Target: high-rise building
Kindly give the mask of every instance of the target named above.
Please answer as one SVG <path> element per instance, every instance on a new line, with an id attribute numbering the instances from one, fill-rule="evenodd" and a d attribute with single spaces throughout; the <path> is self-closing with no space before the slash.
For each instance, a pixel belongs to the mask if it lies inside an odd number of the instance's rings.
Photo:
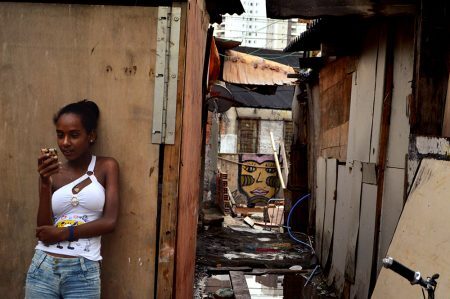
<path id="1" fill-rule="evenodd" d="M 298 19 L 280 20 L 270 19 L 266 18 L 266 11 L 265 0 L 243 0 L 242 2 L 245 12 L 241 15 L 224 15 L 222 23 L 214 25 L 215 29 L 214 35 L 221 38 L 240 41 L 242 46 L 273 49 L 279 50 L 284 48 L 292 38 L 297 36 L 306 29 L 306 24 L 299 23 Z"/>

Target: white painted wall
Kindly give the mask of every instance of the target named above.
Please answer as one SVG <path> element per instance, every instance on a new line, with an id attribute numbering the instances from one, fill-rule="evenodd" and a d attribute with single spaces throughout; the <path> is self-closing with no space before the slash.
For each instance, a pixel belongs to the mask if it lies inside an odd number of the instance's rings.
<path id="1" fill-rule="evenodd" d="M 259 144 L 258 149 L 258 153 L 273 154 L 272 143 L 271 144 L 270 132 L 274 133 L 273 134 L 275 143 L 277 151 L 278 151 L 279 145 L 283 140 L 283 133 L 284 125 L 283 121 L 260 120 Z"/>

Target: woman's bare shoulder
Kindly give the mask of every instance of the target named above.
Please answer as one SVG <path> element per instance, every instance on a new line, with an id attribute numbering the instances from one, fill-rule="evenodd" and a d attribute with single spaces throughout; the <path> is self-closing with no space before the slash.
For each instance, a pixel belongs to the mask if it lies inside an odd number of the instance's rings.
<path id="1" fill-rule="evenodd" d="M 116 159 L 112 157 L 101 156 L 97 156 L 97 161 L 98 167 L 105 171 L 109 172 L 110 171 L 118 171 L 119 167 L 119 165 Z"/>

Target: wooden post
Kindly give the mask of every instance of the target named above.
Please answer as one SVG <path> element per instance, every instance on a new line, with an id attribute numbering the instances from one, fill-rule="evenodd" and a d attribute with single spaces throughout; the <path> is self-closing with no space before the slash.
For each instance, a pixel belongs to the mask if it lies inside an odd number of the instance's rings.
<path id="1" fill-rule="evenodd" d="M 272 146 L 274 157 L 276 165 L 279 178 L 281 186 L 283 190 L 287 187 L 286 186 L 283 179 L 283 175 L 281 171 L 281 169 L 275 144 L 272 131 L 270 131 L 270 135 Z"/>

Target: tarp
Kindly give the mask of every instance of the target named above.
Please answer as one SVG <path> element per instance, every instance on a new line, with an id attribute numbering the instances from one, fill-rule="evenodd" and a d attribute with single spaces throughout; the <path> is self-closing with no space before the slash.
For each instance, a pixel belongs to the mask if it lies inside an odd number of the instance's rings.
<path id="1" fill-rule="evenodd" d="M 246 88 L 231 84 L 227 83 L 226 86 L 230 90 L 234 97 L 235 102 L 239 102 L 243 107 L 259 108 L 276 109 L 291 110 L 295 86 L 278 86 L 275 94 L 271 95 L 264 95 L 250 90 L 251 87 L 246 87 Z"/>

